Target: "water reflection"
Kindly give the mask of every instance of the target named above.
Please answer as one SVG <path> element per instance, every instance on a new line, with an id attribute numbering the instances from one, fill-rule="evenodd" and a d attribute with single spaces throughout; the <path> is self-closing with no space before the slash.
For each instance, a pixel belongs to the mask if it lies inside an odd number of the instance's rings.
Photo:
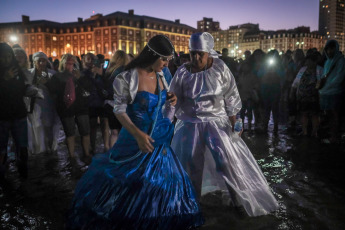
<path id="1" fill-rule="evenodd" d="M 203 203 L 202 207 L 206 220 L 206 225 L 201 229 L 227 229 L 318 229 L 343 229 L 345 212 L 345 192 L 343 188 L 345 171 L 344 163 L 345 153 L 344 146 L 325 146 L 313 139 L 303 138 L 294 136 L 285 130 L 281 130 L 278 134 L 269 133 L 265 135 L 252 132 L 245 132 L 243 137 L 257 160 L 266 178 L 279 202 L 280 209 L 271 215 L 252 218 L 242 218 L 230 208 L 221 204 L 221 193 L 216 193 L 208 198 L 213 202 L 218 202 L 216 206 Z M 0 189 L 0 229 L 64 229 L 64 214 L 67 210 L 77 181 L 87 169 L 87 165 L 81 160 L 72 163 L 68 157 L 67 150 L 64 144 L 60 143 L 58 152 L 54 154 L 41 154 L 31 155 L 29 159 L 29 178 L 24 181 L 19 179 L 14 162 L 9 163 L 8 183 Z M 102 148 L 101 143 L 97 143 L 100 151 Z M 80 146 L 78 150 L 81 156 Z"/>

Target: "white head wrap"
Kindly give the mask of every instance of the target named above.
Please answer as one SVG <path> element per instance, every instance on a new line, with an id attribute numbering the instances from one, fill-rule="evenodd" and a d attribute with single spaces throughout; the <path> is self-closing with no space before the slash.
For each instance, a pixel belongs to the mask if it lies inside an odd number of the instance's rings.
<path id="1" fill-rule="evenodd" d="M 34 52 L 32 59 L 33 57 L 33 61 L 37 61 L 40 57 L 41 58 L 48 60 L 46 61 L 49 62 L 48 58 L 46 54 L 42 52 L 36 52 L 35 54 Z"/>
<path id="2" fill-rule="evenodd" d="M 210 56 L 216 58 L 218 58 L 219 54 L 214 50 L 213 51 L 214 45 L 214 39 L 212 35 L 210 33 L 206 32 L 198 32 L 200 33 L 195 33 L 191 35 L 189 42 L 189 50 L 192 51 L 200 51 L 209 53 Z"/>

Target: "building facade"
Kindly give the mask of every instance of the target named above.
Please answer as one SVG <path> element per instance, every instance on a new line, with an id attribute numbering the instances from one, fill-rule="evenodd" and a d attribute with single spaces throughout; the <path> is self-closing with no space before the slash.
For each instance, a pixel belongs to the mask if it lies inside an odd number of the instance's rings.
<path id="1" fill-rule="evenodd" d="M 208 18 L 204 17 L 202 20 L 198 21 L 197 22 L 197 31 L 200 32 L 207 32 L 216 31 L 220 30 L 219 23 L 220 22 L 213 21 L 213 18 Z"/>
<path id="2" fill-rule="evenodd" d="M 77 22 L 67 23 L 60 23 L 43 20 L 37 21 L 30 21 L 29 16 L 22 16 L 22 22 L 4 23 L 0 23 L 0 41 L 9 43 L 10 45 L 19 44 L 26 52 L 29 55 L 39 51 L 45 52 L 49 56 L 59 58 L 66 53 L 70 53 L 77 56 L 90 52 L 97 54 L 103 54 L 106 58 L 110 58 L 115 51 L 119 49 L 135 55 L 139 53 L 147 43 L 151 37 L 160 34 L 164 34 L 171 40 L 175 47 L 176 52 L 188 52 L 188 42 L 191 34 L 195 32 L 195 28 L 180 23 L 180 20 L 170 21 L 146 16 L 134 15 L 134 10 L 129 10 L 128 13 L 117 12 L 107 15 L 97 14 L 86 20 L 79 18 Z"/>
<path id="3" fill-rule="evenodd" d="M 215 42 L 215 49 L 220 51 L 224 48 L 228 48 L 230 57 L 242 58 L 245 51 L 249 50 L 252 52 L 257 49 L 261 49 L 265 52 L 275 49 L 281 53 L 291 50 L 301 49 L 305 51 L 311 48 L 316 48 L 321 51 L 323 49 L 325 41 L 324 36 L 314 32 L 310 32 L 310 27 L 299 27 L 291 30 L 269 31 L 261 31 L 258 24 L 247 24 L 234 26 L 230 26 L 228 30 L 222 30 L 210 33 L 214 36 Z"/>
<path id="4" fill-rule="evenodd" d="M 340 46 L 340 49 L 344 54 L 345 50 L 345 0 L 319 0 L 319 30 L 320 34 L 324 36 L 327 40 L 334 39 L 338 41 Z"/>
<path id="5" fill-rule="evenodd" d="M 249 23 L 245 24 L 233 26 L 230 26 L 229 29 L 225 30 L 221 30 L 213 32 L 210 32 L 214 38 L 215 42 L 215 50 L 221 51 L 224 48 L 228 48 L 231 56 L 240 56 L 244 48 L 242 47 L 244 39 L 244 35 L 249 32 L 250 33 L 256 32 L 256 34 L 259 30 L 259 24 L 254 24 Z"/>

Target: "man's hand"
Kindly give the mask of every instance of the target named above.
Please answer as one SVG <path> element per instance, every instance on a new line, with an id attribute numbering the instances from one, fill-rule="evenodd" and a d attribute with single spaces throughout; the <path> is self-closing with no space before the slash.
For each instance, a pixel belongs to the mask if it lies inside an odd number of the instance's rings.
<path id="1" fill-rule="evenodd" d="M 236 115 L 232 116 L 229 116 L 230 121 L 232 128 L 232 132 L 234 132 L 234 126 L 236 122 Z"/>

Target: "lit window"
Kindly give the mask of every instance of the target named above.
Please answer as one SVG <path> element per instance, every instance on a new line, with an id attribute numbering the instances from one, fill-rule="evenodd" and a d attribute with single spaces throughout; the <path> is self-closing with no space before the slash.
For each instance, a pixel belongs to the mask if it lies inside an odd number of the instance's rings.
<path id="1" fill-rule="evenodd" d="M 57 41 L 57 37 L 55 36 L 53 36 L 52 39 L 53 41 Z"/>

